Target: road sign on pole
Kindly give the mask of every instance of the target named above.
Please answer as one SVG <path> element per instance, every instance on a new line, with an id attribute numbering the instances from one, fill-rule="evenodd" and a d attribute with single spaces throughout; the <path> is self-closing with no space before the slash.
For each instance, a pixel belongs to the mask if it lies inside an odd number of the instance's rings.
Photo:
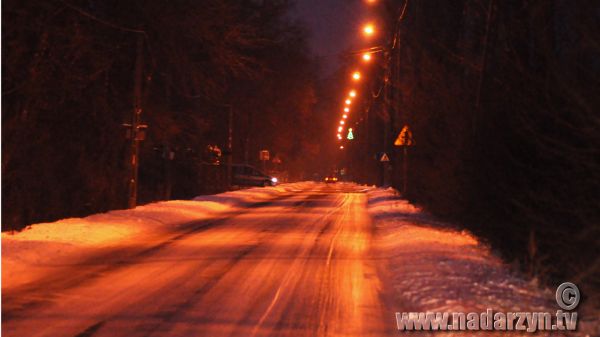
<path id="1" fill-rule="evenodd" d="M 403 147 L 403 184 L 402 193 L 405 194 L 407 193 L 408 165 L 408 147 L 415 145 L 415 141 L 414 141 L 412 132 L 406 124 L 400 132 L 397 138 L 394 143 L 395 146 L 399 146 Z"/>
<path id="2" fill-rule="evenodd" d="M 270 158 L 270 154 L 268 150 L 261 150 L 259 154 L 259 157 L 261 161 L 268 161 Z"/>
<path id="3" fill-rule="evenodd" d="M 381 156 L 380 158 L 380 162 L 389 162 L 390 160 L 388 154 L 384 152 Z"/>
<path id="4" fill-rule="evenodd" d="M 259 154 L 259 157 L 262 162 L 262 168 L 264 174 L 266 171 L 266 164 L 270 159 L 270 154 L 268 150 L 261 150 Z"/>
<path id="5" fill-rule="evenodd" d="M 409 129 L 408 125 L 405 125 L 400 132 L 397 137 L 394 143 L 395 146 L 411 146 L 415 144 L 413 137 L 412 131 Z"/>

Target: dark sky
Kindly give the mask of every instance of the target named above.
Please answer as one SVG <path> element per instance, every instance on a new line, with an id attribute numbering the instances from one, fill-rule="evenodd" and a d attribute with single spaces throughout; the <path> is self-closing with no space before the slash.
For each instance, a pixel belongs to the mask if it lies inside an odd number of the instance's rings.
<path id="1" fill-rule="evenodd" d="M 310 34 L 309 42 L 314 53 L 321 59 L 326 75 L 331 74 L 339 64 L 339 54 L 351 48 L 356 48 L 356 44 L 359 39 L 359 33 L 362 22 L 366 19 L 365 14 L 365 6 L 361 0 L 296 0 L 296 5 L 293 11 L 292 16 L 305 24 L 309 30 Z"/>

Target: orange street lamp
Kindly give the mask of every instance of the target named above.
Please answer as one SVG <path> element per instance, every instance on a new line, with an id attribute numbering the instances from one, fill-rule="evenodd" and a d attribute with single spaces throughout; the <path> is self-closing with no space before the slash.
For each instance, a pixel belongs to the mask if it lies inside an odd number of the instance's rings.
<path id="1" fill-rule="evenodd" d="M 340 122 L 341 125 L 344 125 L 345 123 L 342 119 Z"/>
<path id="2" fill-rule="evenodd" d="M 340 145 L 340 149 L 343 150 L 344 148 L 343 144 L 341 147 Z"/>
<path id="3" fill-rule="evenodd" d="M 344 114 L 343 117 L 345 119 L 347 119 L 347 114 Z"/>
<path id="4" fill-rule="evenodd" d="M 372 57 L 370 53 L 365 53 L 362 55 L 362 59 L 366 62 L 369 62 L 370 61 Z"/>
<path id="5" fill-rule="evenodd" d="M 352 78 L 355 80 L 359 80 L 361 77 L 361 76 L 360 72 L 356 71 L 352 74 Z"/>
<path id="6" fill-rule="evenodd" d="M 350 110 L 348 107 L 345 107 L 344 110 L 344 112 L 348 113 Z"/>
<path id="7" fill-rule="evenodd" d="M 375 32 L 375 28 L 373 24 L 366 24 L 363 28 L 363 33 L 367 36 L 372 36 Z"/>
<path id="8" fill-rule="evenodd" d="M 341 125 L 339 128 L 338 126 L 338 132 L 342 132 L 343 128 Z"/>
<path id="9" fill-rule="evenodd" d="M 345 102 L 346 105 L 350 105 L 351 104 L 351 100 L 350 99 L 346 99 Z"/>
<path id="10" fill-rule="evenodd" d="M 356 96 L 356 92 L 357 91 L 354 90 L 350 91 L 349 96 L 351 97 L 355 97 Z"/>

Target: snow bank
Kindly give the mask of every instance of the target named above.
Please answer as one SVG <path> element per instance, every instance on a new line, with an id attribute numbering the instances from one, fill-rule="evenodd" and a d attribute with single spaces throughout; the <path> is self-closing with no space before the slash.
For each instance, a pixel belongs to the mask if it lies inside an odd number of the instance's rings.
<path id="1" fill-rule="evenodd" d="M 158 202 L 136 207 L 135 209 L 111 211 L 106 213 L 92 215 L 84 218 L 71 218 L 49 223 L 34 224 L 19 232 L 2 232 L 2 289 L 18 286 L 35 280 L 44 273 L 58 266 L 66 264 L 98 249 L 151 239 L 155 235 L 181 225 L 235 211 L 247 205 L 272 199 L 286 193 L 311 187 L 311 182 L 278 185 L 274 187 L 246 189 L 214 195 L 200 196 L 191 201 L 181 200 Z"/>
<path id="2" fill-rule="evenodd" d="M 388 265 L 381 272 L 390 274 L 382 278 L 388 282 L 387 286 L 394 289 L 394 298 L 390 300 L 391 307 L 396 307 L 397 311 L 408 312 L 432 311 L 437 312 L 484 312 L 488 308 L 498 311 L 511 312 L 525 311 L 546 312 L 555 312 L 559 308 L 554 299 L 554 290 L 542 289 L 511 271 L 506 264 L 475 236 L 468 232 L 438 221 L 419 208 L 401 199 L 393 189 L 371 189 L 368 193 L 368 210 L 374 220 L 376 228 L 376 246 L 379 252 Z M 580 316 L 578 336 L 591 336 L 598 335 L 596 328 L 591 328 L 594 323 Z M 436 331 L 435 336 L 453 335 Z M 536 335 L 544 335 L 543 331 Z"/>

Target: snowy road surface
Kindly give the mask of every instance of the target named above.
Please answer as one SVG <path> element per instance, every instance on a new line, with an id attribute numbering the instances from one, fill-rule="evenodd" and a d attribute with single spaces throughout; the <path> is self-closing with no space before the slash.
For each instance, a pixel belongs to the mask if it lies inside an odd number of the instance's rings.
<path id="1" fill-rule="evenodd" d="M 503 264 L 467 233 L 445 229 L 435 229 L 419 211 L 385 191 L 375 194 L 364 187 L 350 184 L 329 185 L 305 183 L 290 189 L 281 189 L 258 202 L 230 203 L 208 215 L 157 229 L 149 235 L 147 229 L 128 236 L 113 219 L 112 229 L 124 235 L 120 241 L 110 236 L 104 244 L 90 248 L 91 239 L 82 244 L 65 243 L 36 233 L 52 227 L 40 225 L 16 235 L 3 234 L 2 336 L 8 336 L 282 336 L 397 336 L 394 312 L 405 310 L 425 310 L 478 309 L 482 298 L 498 310 L 519 303 L 521 310 L 546 305 L 547 296 L 507 272 Z M 130 215 L 180 204 L 164 203 L 118 214 L 123 219 Z M 48 252 L 28 260 L 24 249 Z M 231 193 L 221 201 L 230 201 L 240 191 Z M 106 217 L 96 221 L 99 229 L 104 223 Z M 68 222 L 75 228 L 81 219 Z M 94 226 L 90 226 L 89 236 L 94 236 Z M 59 223 L 45 225 L 61 228 Z M 185 204 L 188 217 L 190 204 Z"/>

